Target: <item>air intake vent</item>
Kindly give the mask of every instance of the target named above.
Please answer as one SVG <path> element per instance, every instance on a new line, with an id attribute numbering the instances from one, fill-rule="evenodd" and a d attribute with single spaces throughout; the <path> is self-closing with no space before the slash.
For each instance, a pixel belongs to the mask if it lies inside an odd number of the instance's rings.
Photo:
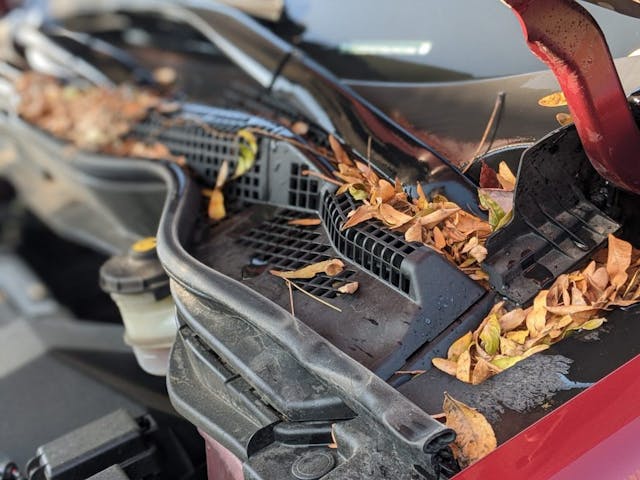
<path id="1" fill-rule="evenodd" d="M 391 231 L 383 226 L 378 222 L 369 222 L 343 231 L 339 230 L 347 218 L 347 213 L 355 208 L 355 203 L 347 194 L 337 197 L 330 193 L 325 191 L 323 198 L 323 207 L 322 216 L 333 243 L 337 250 L 343 255 L 389 284 L 406 294 L 410 293 L 411 286 L 409 277 L 401 273 L 401 264 L 408 255 L 415 251 L 415 247 L 405 241 L 402 235 Z"/>
<path id="2" fill-rule="evenodd" d="M 317 179 L 302 174 L 309 167 L 303 164 L 292 163 L 290 170 L 289 197 L 289 205 L 292 206 L 312 210 L 318 210 L 319 204 L 319 185 Z"/>
<path id="3" fill-rule="evenodd" d="M 204 110 L 170 118 L 154 115 L 136 127 L 135 135 L 140 138 L 157 140 L 167 146 L 174 155 L 184 156 L 189 166 L 210 185 L 214 183 L 221 165 L 226 159 L 229 163 L 231 172 L 235 171 L 238 155 L 233 132 L 246 127 L 250 117 L 240 113 L 231 112 L 207 114 Z M 262 139 L 255 166 L 233 184 L 233 196 L 241 200 L 250 201 L 266 200 L 266 174 L 264 166 L 266 163 L 267 139 Z"/>
<path id="4" fill-rule="evenodd" d="M 254 259 L 269 263 L 270 268 L 281 270 L 295 270 L 314 263 L 330 259 L 335 255 L 330 245 L 323 242 L 318 227 L 300 227 L 287 224 L 290 220 L 307 216 L 298 211 L 288 210 L 281 210 L 274 218 L 263 223 L 257 228 L 251 230 L 240 238 L 239 242 L 255 252 Z M 313 278 L 308 280 L 295 280 L 297 284 L 313 295 L 332 298 L 337 294 L 337 288 L 346 282 L 356 272 L 346 268 L 341 274 L 331 277 L 324 275 L 317 275 Z"/>

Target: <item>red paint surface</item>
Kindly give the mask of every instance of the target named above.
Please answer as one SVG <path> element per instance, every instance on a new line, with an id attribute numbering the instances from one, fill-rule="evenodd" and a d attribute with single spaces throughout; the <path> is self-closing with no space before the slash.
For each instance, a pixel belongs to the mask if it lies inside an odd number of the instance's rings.
<path id="1" fill-rule="evenodd" d="M 455 476 L 453 480 L 492 479 L 563 480 L 605 480 L 609 479 L 628 480 L 640 480 L 640 355 L 635 358 L 510 440 L 482 460 Z"/>
<path id="2" fill-rule="evenodd" d="M 227 449 L 200 429 L 199 432 L 205 441 L 207 461 L 207 472 L 208 480 L 243 480 L 244 476 L 241 461 Z"/>
<path id="3" fill-rule="evenodd" d="M 564 93 L 575 124 L 586 153 L 594 167 L 602 176 L 621 188 L 640 193 L 640 133 L 633 118 L 603 34 L 595 21 L 587 11 L 573 0 L 502 0 L 512 8 L 520 22 L 528 45 L 532 52 L 549 66 L 557 78 Z"/>

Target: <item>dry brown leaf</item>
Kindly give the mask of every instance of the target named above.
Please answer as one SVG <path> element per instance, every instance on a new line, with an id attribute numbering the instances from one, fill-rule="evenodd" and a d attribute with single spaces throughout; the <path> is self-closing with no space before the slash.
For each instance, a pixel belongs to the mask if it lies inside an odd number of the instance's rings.
<path id="1" fill-rule="evenodd" d="M 555 117 L 557 121 L 561 126 L 565 126 L 570 124 L 573 123 L 573 118 L 571 114 L 565 112 L 561 112 L 556 114 L 556 117 Z"/>
<path id="2" fill-rule="evenodd" d="M 500 325 L 503 332 L 509 332 L 521 326 L 524 322 L 526 318 L 526 314 L 524 310 L 520 308 L 518 308 L 508 312 L 501 316 L 499 318 Z"/>
<path id="3" fill-rule="evenodd" d="M 332 442 L 326 446 L 331 449 L 336 449 L 338 448 L 337 441 L 335 436 L 334 429 L 335 424 L 332 424 L 331 427 L 331 438 Z"/>
<path id="4" fill-rule="evenodd" d="M 226 211 L 224 203 L 224 196 L 220 188 L 214 188 L 211 194 L 208 206 L 208 217 L 213 220 L 217 221 L 221 220 L 226 217 Z"/>
<path id="5" fill-rule="evenodd" d="M 395 372 L 395 374 L 402 375 L 409 375 L 418 376 L 423 374 L 426 373 L 426 370 L 399 370 Z"/>
<path id="6" fill-rule="evenodd" d="M 330 146 L 333 152 L 338 163 L 343 164 L 349 166 L 354 166 L 354 162 L 350 159 L 348 155 L 340 143 L 333 135 L 329 135 L 329 140 Z"/>
<path id="7" fill-rule="evenodd" d="M 309 279 L 318 274 L 323 273 L 329 276 L 334 276 L 342 272 L 344 268 L 344 263 L 338 259 L 331 259 L 311 264 L 298 270 L 290 271 L 286 271 L 270 270 L 270 273 L 275 276 L 286 279 Z"/>
<path id="8" fill-rule="evenodd" d="M 411 221 L 413 217 L 405 214 L 397 210 L 389 204 L 384 203 L 379 206 L 379 218 L 385 223 L 391 227 L 396 228 L 402 226 Z"/>
<path id="9" fill-rule="evenodd" d="M 440 223 L 445 220 L 451 217 L 455 214 L 461 210 L 458 206 L 451 208 L 443 208 L 427 214 L 418 217 L 419 223 L 427 228 L 432 228 Z"/>
<path id="10" fill-rule="evenodd" d="M 632 247 L 629 243 L 619 239 L 609 233 L 608 240 L 608 255 L 606 269 L 609 276 L 614 287 L 619 288 L 627 281 L 628 277 L 626 272 L 631 263 Z"/>
<path id="11" fill-rule="evenodd" d="M 445 392 L 444 397 L 443 410 L 446 415 L 446 426 L 450 428 L 456 432 L 456 439 L 452 446 L 452 450 L 456 459 L 463 469 L 484 457 L 497 447 L 497 441 L 493 429 L 484 416 L 476 410 L 461 402 L 456 400 Z"/>
<path id="12" fill-rule="evenodd" d="M 541 290 L 534 300 L 533 307 L 527 316 L 526 323 L 527 328 L 531 336 L 536 336 L 543 330 L 546 324 L 546 316 L 547 308 L 546 301 L 548 290 Z"/>
<path id="13" fill-rule="evenodd" d="M 473 369 L 471 377 L 471 382 L 473 385 L 477 385 L 483 382 L 490 377 L 494 375 L 500 371 L 499 369 L 484 359 L 482 358 L 478 358 L 475 366 Z"/>
<path id="14" fill-rule="evenodd" d="M 409 227 L 405 233 L 405 240 L 408 242 L 423 242 L 423 229 L 421 223 L 415 223 Z"/>
<path id="15" fill-rule="evenodd" d="M 434 245 L 436 249 L 440 250 L 444 249 L 447 245 L 446 239 L 445 238 L 441 230 L 436 226 L 433 229 Z"/>
<path id="16" fill-rule="evenodd" d="M 368 204 L 363 204 L 355 210 L 349 213 L 349 216 L 347 220 L 340 229 L 345 230 L 361 223 L 367 220 L 374 218 L 377 208 Z"/>
<path id="17" fill-rule="evenodd" d="M 358 290 L 359 286 L 359 282 L 351 282 L 343 285 L 338 288 L 338 292 L 344 294 L 352 294 L 356 292 Z"/>
<path id="18" fill-rule="evenodd" d="M 167 86 L 171 85 L 175 83 L 177 79 L 177 73 L 174 68 L 168 67 L 160 67 L 153 70 L 153 79 L 159 84 L 163 86 Z"/>
<path id="19" fill-rule="evenodd" d="M 316 226 L 321 224 L 321 219 L 317 218 L 301 218 L 297 219 L 293 219 L 286 222 L 290 225 L 299 226 Z"/>
<path id="20" fill-rule="evenodd" d="M 302 136 L 306 135 L 307 134 L 309 130 L 309 126 L 306 122 L 300 121 L 295 121 L 291 127 L 291 131 L 296 134 Z"/>
<path id="21" fill-rule="evenodd" d="M 444 372 L 452 376 L 455 376 L 457 372 L 457 361 L 453 361 L 440 358 L 433 358 L 432 363 L 435 367 Z"/>

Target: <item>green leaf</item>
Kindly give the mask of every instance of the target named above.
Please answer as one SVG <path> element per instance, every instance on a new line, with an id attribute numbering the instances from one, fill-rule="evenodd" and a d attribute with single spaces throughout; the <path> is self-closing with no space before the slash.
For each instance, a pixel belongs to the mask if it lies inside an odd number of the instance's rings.
<path id="1" fill-rule="evenodd" d="M 504 219 L 507 215 L 500 205 L 486 194 L 479 192 L 478 195 L 481 206 L 489 212 L 489 223 L 493 231 L 497 230 L 499 228 L 508 222 L 509 218 Z"/>
<path id="2" fill-rule="evenodd" d="M 489 362 L 493 365 L 501 369 L 501 370 L 505 370 L 511 367 L 520 361 L 524 359 L 522 356 L 513 356 L 509 357 L 509 356 L 498 355 Z"/>

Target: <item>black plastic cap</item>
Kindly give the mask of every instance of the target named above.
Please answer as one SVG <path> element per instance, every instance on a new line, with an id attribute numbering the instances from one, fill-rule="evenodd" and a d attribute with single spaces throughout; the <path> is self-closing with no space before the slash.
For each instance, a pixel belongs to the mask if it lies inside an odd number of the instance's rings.
<path id="1" fill-rule="evenodd" d="M 156 298 L 163 298 L 169 295 L 169 279 L 157 256 L 155 238 L 145 238 L 135 243 L 127 254 L 112 257 L 103 264 L 100 270 L 100 285 L 103 290 L 108 293 L 134 294 L 143 293 L 153 293 Z"/>

